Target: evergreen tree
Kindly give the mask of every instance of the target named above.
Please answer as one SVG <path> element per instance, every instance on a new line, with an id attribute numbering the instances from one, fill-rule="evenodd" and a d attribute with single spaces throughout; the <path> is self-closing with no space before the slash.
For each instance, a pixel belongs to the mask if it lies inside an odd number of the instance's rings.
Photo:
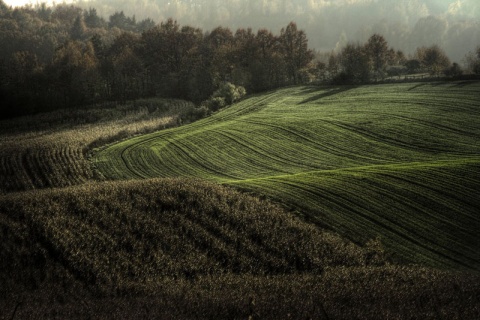
<path id="1" fill-rule="evenodd" d="M 84 19 L 85 23 L 88 28 L 104 28 L 106 25 L 105 20 L 97 15 L 97 12 L 95 8 L 89 8 L 89 11 L 85 10 L 84 13 Z"/>
<path id="2" fill-rule="evenodd" d="M 70 34 L 72 40 L 83 40 L 85 33 L 87 29 L 82 15 L 78 15 L 71 29 Z"/>

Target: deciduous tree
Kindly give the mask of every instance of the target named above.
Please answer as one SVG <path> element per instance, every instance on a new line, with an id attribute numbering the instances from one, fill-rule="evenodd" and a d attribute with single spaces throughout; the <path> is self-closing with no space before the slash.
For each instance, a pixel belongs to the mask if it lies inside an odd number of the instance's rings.
<path id="1" fill-rule="evenodd" d="M 450 67 L 445 70 L 445 75 L 452 77 L 454 77 L 459 76 L 463 74 L 463 70 L 462 69 L 458 63 L 453 63 Z"/>
<path id="2" fill-rule="evenodd" d="M 430 47 L 423 47 L 417 48 L 416 54 L 415 54 L 418 59 L 421 63 L 424 68 L 432 75 L 436 75 L 437 76 L 447 68 L 450 66 L 450 60 L 442 49 L 438 45 L 434 45 Z"/>
<path id="3" fill-rule="evenodd" d="M 366 45 L 366 51 L 371 61 L 371 65 L 374 77 L 376 82 L 379 78 L 383 78 L 386 66 L 389 59 L 389 51 L 388 44 L 384 37 L 378 34 L 373 34 L 369 39 Z"/>
<path id="4" fill-rule="evenodd" d="M 53 64 L 50 67 L 54 80 L 52 84 L 57 91 L 62 94 L 63 98 L 64 107 L 72 107 L 87 103 L 92 102 L 94 93 L 92 91 L 94 75 L 98 66 L 98 61 L 95 54 L 92 42 L 84 43 L 77 41 L 69 41 L 64 45 L 58 49 L 55 55 Z"/>
<path id="5" fill-rule="evenodd" d="M 411 74 L 415 73 L 419 71 L 421 67 L 421 63 L 419 60 L 415 59 L 411 59 L 407 61 L 406 61 L 405 65 L 409 74 Z"/>
<path id="6" fill-rule="evenodd" d="M 336 53 L 332 52 L 331 51 L 328 62 L 328 70 L 329 76 L 331 79 L 335 77 L 339 72 L 340 64 L 339 66 L 340 61 L 338 60 L 340 60 Z"/>
<path id="7" fill-rule="evenodd" d="M 304 31 L 302 30 L 298 30 L 296 23 L 292 22 L 286 27 L 282 29 L 279 39 L 287 68 L 288 75 L 290 83 L 296 84 L 300 83 L 300 70 L 307 67 L 313 58 L 313 52 L 308 47 L 308 40 Z"/>
<path id="8" fill-rule="evenodd" d="M 343 81 L 351 83 L 365 83 L 370 81 L 371 70 L 372 70 L 371 64 L 371 60 L 365 47 L 358 44 L 354 44 L 350 43 L 342 50 L 340 59 L 342 67 L 342 72 L 345 78 Z"/>
<path id="9" fill-rule="evenodd" d="M 476 52 L 470 52 L 465 56 L 464 60 L 466 65 L 470 72 L 472 72 L 476 74 L 480 74 L 480 46 L 474 51 Z"/>
<path id="10" fill-rule="evenodd" d="M 255 38 L 256 50 L 257 53 L 254 61 L 252 62 L 250 70 L 251 78 L 251 92 L 257 92 L 267 90 L 286 83 L 286 65 L 281 53 L 279 39 L 269 31 L 265 29 L 258 30 Z"/>

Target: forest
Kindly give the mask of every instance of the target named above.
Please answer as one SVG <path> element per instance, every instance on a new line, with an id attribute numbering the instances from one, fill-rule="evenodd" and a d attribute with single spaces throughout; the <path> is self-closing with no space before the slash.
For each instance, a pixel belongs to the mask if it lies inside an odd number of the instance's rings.
<path id="1" fill-rule="evenodd" d="M 0 119 L 54 110 L 107 103 L 115 103 L 149 97 L 178 98 L 205 105 L 214 110 L 232 102 L 247 93 L 256 93 L 290 85 L 318 82 L 333 82 L 337 84 L 355 84 L 382 81 L 407 74 L 427 73 L 431 76 L 457 76 L 463 73 L 480 73 L 480 48 L 465 57 L 465 67 L 451 61 L 442 48 L 437 45 L 417 48 L 414 54 L 407 54 L 390 46 L 382 34 L 372 34 L 366 43 L 348 43 L 338 51 L 319 52 L 309 47 L 307 34 L 292 21 L 276 34 L 266 29 L 239 28 L 235 31 L 221 26 L 206 31 L 194 26 L 182 25 L 170 18 L 157 24 L 150 18 L 137 21 L 136 16 L 128 16 L 122 11 L 113 13 L 107 19 L 99 15 L 95 8 L 83 9 L 73 5 L 62 4 L 53 6 L 41 5 L 12 8 L 0 0 L 0 100 Z"/>

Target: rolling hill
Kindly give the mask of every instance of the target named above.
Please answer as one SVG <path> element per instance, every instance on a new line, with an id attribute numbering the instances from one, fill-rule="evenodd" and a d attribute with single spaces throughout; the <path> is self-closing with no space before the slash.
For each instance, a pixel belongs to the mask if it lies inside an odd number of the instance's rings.
<path id="1" fill-rule="evenodd" d="M 195 177 L 233 186 L 266 195 L 296 210 L 307 219 L 341 234 L 358 243 L 364 243 L 371 239 L 379 239 L 395 260 L 451 269 L 480 270 L 480 200 L 477 195 L 480 185 L 480 82 L 438 82 L 371 85 L 355 87 L 293 87 L 251 97 L 207 118 L 189 125 L 136 137 L 98 150 L 93 159 L 95 168 L 107 179 L 131 179 L 161 177 Z"/>
<path id="2" fill-rule="evenodd" d="M 94 183 L 55 189 L 34 190 L 0 195 L 0 319 L 139 319 L 246 319 L 250 318 L 271 319 L 383 319 L 387 318 L 458 319 L 478 319 L 480 300 L 480 277 L 478 273 L 439 270 L 417 266 L 395 265 L 386 260 L 378 243 L 374 242 L 362 247 L 304 221 L 269 201 L 236 191 L 229 187 L 197 180 L 168 178 Z"/>
<path id="3" fill-rule="evenodd" d="M 58 188 L 82 184 L 95 178 L 93 175 L 88 157 L 89 150 L 95 146 L 101 145 L 143 133 L 151 132 L 174 126 L 179 122 L 192 120 L 197 109 L 191 102 L 155 98 L 151 98 L 128 103 L 124 105 L 109 104 L 94 106 L 87 106 L 81 109 L 66 109 L 8 120 L 0 120 L 0 178 L 0 194 L 36 189 L 53 188 Z"/>

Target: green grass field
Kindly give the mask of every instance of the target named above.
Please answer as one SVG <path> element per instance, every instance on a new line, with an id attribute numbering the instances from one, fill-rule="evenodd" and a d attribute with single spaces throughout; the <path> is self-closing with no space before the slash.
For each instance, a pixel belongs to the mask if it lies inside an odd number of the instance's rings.
<path id="1" fill-rule="evenodd" d="M 480 200 L 477 194 L 480 187 L 480 82 L 437 83 L 414 83 L 352 87 L 292 87 L 252 97 L 193 124 L 136 137 L 98 150 L 93 160 L 98 171 L 108 179 L 127 179 L 161 177 L 195 177 L 229 185 L 263 194 L 282 202 L 323 227 L 327 227 L 356 242 L 362 243 L 378 237 L 395 259 L 438 267 L 480 270 Z"/>

